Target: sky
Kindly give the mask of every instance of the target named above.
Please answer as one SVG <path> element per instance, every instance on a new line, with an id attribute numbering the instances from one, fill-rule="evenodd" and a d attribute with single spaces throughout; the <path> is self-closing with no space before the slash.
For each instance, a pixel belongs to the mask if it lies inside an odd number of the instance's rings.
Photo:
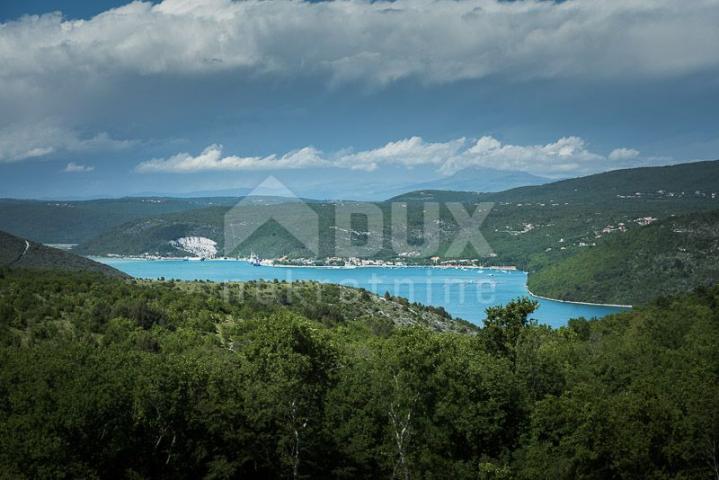
<path id="1" fill-rule="evenodd" d="M 69 1 L 32 0 L 0 3 L 0 197 L 35 198 L 84 198 L 147 194 L 180 194 L 251 188 L 272 174 L 306 197 L 351 197 L 353 192 L 381 192 L 455 174 L 469 167 L 522 171 L 552 179 L 577 176 L 620 168 L 719 159 L 719 0 L 603 0 L 536 1 L 450 0 L 297 2 L 293 1 L 165 0 L 161 2 Z"/>

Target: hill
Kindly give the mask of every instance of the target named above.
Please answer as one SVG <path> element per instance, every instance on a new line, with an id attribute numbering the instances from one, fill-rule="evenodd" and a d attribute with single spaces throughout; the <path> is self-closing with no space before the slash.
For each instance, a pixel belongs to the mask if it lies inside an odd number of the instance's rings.
<path id="1" fill-rule="evenodd" d="M 90 255 L 105 255 L 109 254 L 126 255 L 136 255 L 146 253 L 164 256 L 192 256 L 192 254 L 170 243 L 181 238 L 194 237 L 208 238 L 220 244 L 223 240 L 222 223 L 227 207 L 208 207 L 184 212 L 153 216 L 149 216 L 122 224 L 81 243 L 73 250 L 81 254 Z"/>
<path id="2" fill-rule="evenodd" d="M 476 194 L 482 191 L 471 187 L 464 193 L 455 188 L 450 192 L 435 191 L 440 189 L 424 188 L 419 191 L 413 191 L 391 198 L 390 201 L 452 201 L 469 202 L 484 201 L 501 203 L 524 202 L 563 202 L 584 203 L 614 199 L 683 199 L 688 200 L 719 196 L 719 160 L 715 160 L 656 167 L 645 167 L 617 170 L 538 185 L 520 187 L 494 193 Z"/>
<path id="3" fill-rule="evenodd" d="M 701 242 L 686 244 L 693 266 L 676 270 L 666 267 L 666 259 L 673 256 L 674 243 L 650 238 L 657 232 L 652 225 L 696 212 L 718 210 L 719 200 L 709 195 L 619 196 L 609 193 L 603 201 L 590 201 L 577 195 L 578 201 L 496 202 L 480 230 L 495 254 L 478 260 L 484 264 L 515 265 L 529 272 L 530 285 L 537 294 L 580 301 L 641 304 L 657 294 L 687 291 L 713 277 L 702 266 L 709 268 L 711 261 L 697 262 L 706 252 Z M 215 242 L 219 253 L 224 245 L 223 220 L 226 207 L 214 207 L 176 214 L 163 215 L 128 223 L 79 246 L 77 251 L 84 254 L 146 254 L 179 256 L 192 254 L 177 247 L 179 238 L 200 236 Z M 396 252 L 390 245 L 392 216 L 391 202 L 371 204 L 383 213 L 384 223 L 382 232 L 369 231 L 361 222 L 354 224 L 351 233 L 334 228 L 335 211 L 341 204 L 328 203 L 311 205 L 320 218 L 320 258 L 334 256 L 336 236 L 344 236 L 355 242 L 360 251 L 367 236 L 383 237 L 383 249 L 370 253 L 377 259 L 401 259 L 407 262 L 428 263 L 428 258 L 414 257 L 412 247 L 406 252 Z M 240 255 L 257 253 L 266 258 L 313 256 L 279 224 L 270 221 L 231 254 Z M 456 234 L 458 226 L 444 203 L 463 200 L 461 192 L 427 192 L 419 198 L 441 203 L 438 229 L 431 234 L 439 237 L 439 256 L 443 255 Z M 655 255 L 662 268 L 648 267 L 654 261 L 648 256 L 642 257 L 647 270 L 639 273 L 639 258 L 635 258 L 636 276 L 631 276 L 623 266 L 626 259 L 616 256 L 616 268 L 609 268 L 610 264 L 602 265 L 610 248 L 625 249 L 637 231 L 636 249 L 641 250 L 642 244 L 651 245 L 651 255 Z M 420 202 L 406 198 L 409 238 L 421 240 L 425 235 Z M 588 275 L 591 269 L 584 267 L 596 254 L 605 283 L 604 287 Z M 573 287 L 554 288 L 548 278 L 555 277 L 557 285 L 562 286 L 558 274 L 543 275 L 548 271 L 558 271 L 561 265 L 568 266 L 562 271 Z M 464 203 L 464 208 L 471 212 L 485 194 L 471 194 L 474 201 Z M 627 284 L 623 279 L 644 277 L 650 273 L 655 276 L 652 281 L 638 281 Z M 474 253 L 468 250 L 465 257 L 472 258 Z M 617 286 L 612 292 L 607 289 L 612 284 Z M 606 243 L 619 246 L 601 247 Z"/>
<path id="4" fill-rule="evenodd" d="M 497 256 L 481 260 L 490 263 L 516 265 L 523 268 L 538 268 L 545 257 L 552 261 L 575 253 L 585 245 L 594 243 L 599 238 L 640 227 L 647 218 L 651 221 L 719 207 L 719 199 L 710 197 L 614 198 L 601 202 L 496 202 L 480 229 Z M 215 243 L 218 252 L 224 252 L 224 217 L 228 207 L 212 207 L 185 212 L 146 217 L 115 227 L 79 245 L 75 251 L 88 255 L 134 255 L 193 256 L 178 246 L 178 240 L 190 237 L 203 237 Z M 407 259 L 415 258 L 411 246 L 407 252 L 395 252 L 391 244 L 392 202 L 382 202 L 366 205 L 380 210 L 383 220 L 382 231 L 373 231 L 358 218 L 353 218 L 351 232 L 337 229 L 334 222 L 337 209 L 346 207 L 347 203 L 318 203 L 310 205 L 319 218 L 320 258 L 334 256 L 337 237 L 350 241 L 361 251 L 366 247 L 368 237 L 382 237 L 382 248 L 378 251 L 366 250 L 372 257 L 387 259 L 403 256 Z M 266 258 L 314 256 L 281 226 L 271 220 L 236 249 L 227 253 L 233 255 L 248 255 L 253 251 Z M 444 203 L 465 200 L 467 194 L 459 192 L 428 192 L 421 198 L 441 204 L 438 227 L 427 235 L 440 237 L 438 255 L 442 256 L 456 235 L 458 224 Z M 421 244 L 424 233 L 421 201 L 408 201 L 407 217 L 410 242 Z M 463 203 L 466 210 L 473 211 L 482 194 L 474 194 L 475 201 Z M 296 218 L 297 227 L 303 229 L 313 228 L 311 224 L 303 224 L 303 218 Z M 252 215 L 261 216 L 263 205 L 257 205 Z"/>
<path id="5" fill-rule="evenodd" d="M 74 251 L 86 255 L 140 255 L 144 254 L 164 256 L 196 256 L 195 253 L 182 248 L 180 239 L 192 237 L 203 238 L 206 243 L 213 243 L 218 255 L 224 255 L 224 217 L 230 207 L 218 207 L 198 208 L 184 212 L 145 217 L 117 226 L 77 246 Z M 258 252 L 267 257 L 293 256 L 307 256 L 312 254 L 298 241 L 276 222 L 270 221 L 260 228 L 245 242 L 230 254 L 247 256 L 252 252 Z M 333 213 L 332 204 L 314 203 L 307 204 L 317 213 L 320 220 L 322 251 L 329 252 L 328 242 L 334 238 L 330 225 Z M 246 206 L 248 214 L 261 215 L 266 204 L 250 204 Z M 301 228 L 310 228 L 302 218 L 296 218 L 297 226 Z"/>
<path id="6" fill-rule="evenodd" d="M 351 320 L 364 302 L 344 304 L 338 286 L 327 286 L 320 303 L 311 288 L 286 298 L 283 284 L 229 284 L 125 281 L 87 274 L 12 272 L 1 272 L 0 297 L 0 472 L 12 479 L 76 476 L 82 478 L 293 478 L 393 478 L 451 478 L 459 480 L 483 478 L 553 479 L 600 478 L 695 478 L 712 478 L 719 453 L 719 388 L 716 381 L 719 368 L 719 287 L 663 300 L 645 307 L 594 321 L 578 319 L 557 331 L 530 321 L 534 304 L 526 299 L 488 310 L 485 327 L 469 335 L 391 324 L 391 317 L 373 316 L 377 323 Z"/>
<path id="7" fill-rule="evenodd" d="M 113 268 L 74 254 L 26 240 L 4 232 L 0 231 L 0 267 L 4 267 L 24 269 L 73 271 L 98 272 L 108 276 L 126 278 L 127 275 Z"/>
<path id="8" fill-rule="evenodd" d="M 208 197 L 186 198 L 162 197 L 130 197 L 115 199 L 72 201 L 40 201 L 32 200 L 0 199 L 0 229 L 22 237 L 49 244 L 77 244 L 86 242 L 127 223 L 174 214 L 185 214 L 192 219 L 192 210 L 216 209 L 220 208 L 227 209 L 241 201 L 249 205 L 268 205 L 293 201 L 302 201 L 306 203 L 317 203 L 314 199 L 290 199 L 279 197 L 255 195 L 251 197 Z"/>
<path id="9" fill-rule="evenodd" d="M 471 203 L 483 201 L 487 198 L 487 194 L 478 192 L 470 191 L 439 190 L 433 189 L 427 189 L 408 192 L 394 197 L 388 200 L 388 202 L 450 202 Z"/>
<path id="10" fill-rule="evenodd" d="M 90 239 L 117 226 L 139 218 L 177 212 L 182 212 L 214 205 L 232 205 L 237 202 L 238 198 L 198 198 L 188 199 L 149 197 L 127 197 L 129 198 L 80 201 L 45 201 L 0 199 L 0 229 L 25 238 L 44 243 L 67 244 L 76 244 Z"/>
<path id="11" fill-rule="evenodd" d="M 529 288 L 536 294 L 566 300 L 577 300 L 593 302 L 634 304 L 647 302 L 658 295 L 669 295 L 690 290 L 698 285 L 711 286 L 719 284 L 719 210 L 671 218 L 619 235 L 612 236 L 592 247 L 547 266 L 529 277 Z"/>
<path id="12" fill-rule="evenodd" d="M 234 282 L 215 284 L 207 282 L 179 282 L 170 282 L 172 289 L 180 294 L 198 294 L 213 297 L 220 297 L 235 305 L 242 305 L 256 312 L 266 313 L 287 310 L 311 319 L 327 327 L 355 326 L 369 329 L 376 333 L 387 333 L 396 328 L 407 327 L 421 327 L 433 331 L 472 334 L 477 332 L 476 325 L 461 319 L 454 318 L 441 307 L 435 307 L 412 303 L 401 297 L 379 296 L 362 289 L 313 281 L 277 282 L 262 281 Z M 167 287 L 154 281 L 140 283 L 145 288 L 157 289 Z"/>
<path id="13" fill-rule="evenodd" d="M 699 198 L 719 194 L 719 160 L 715 160 L 656 167 L 646 167 L 616 170 L 598 174 L 565 180 L 535 187 L 521 187 L 489 196 L 492 201 L 539 201 L 543 200 L 568 201 L 591 201 L 595 199 L 606 199 L 612 196 L 632 198 L 644 197 L 653 198 Z"/>
<path id="14" fill-rule="evenodd" d="M 495 262 L 512 264 L 529 271 L 529 286 L 536 294 L 579 301 L 619 303 L 642 303 L 657 295 L 689 290 L 695 286 L 711 283 L 716 277 L 716 252 L 712 252 L 713 230 L 719 221 L 714 213 L 701 214 L 719 209 L 719 161 L 670 166 L 621 170 L 539 186 L 522 188 L 491 194 L 425 191 L 409 193 L 395 199 L 413 204 L 423 201 L 463 202 L 468 206 L 481 202 L 494 202 L 494 207 L 480 229 L 497 255 Z M 694 234 L 681 235 L 673 232 L 670 225 L 695 212 L 694 220 L 704 225 Z"/>

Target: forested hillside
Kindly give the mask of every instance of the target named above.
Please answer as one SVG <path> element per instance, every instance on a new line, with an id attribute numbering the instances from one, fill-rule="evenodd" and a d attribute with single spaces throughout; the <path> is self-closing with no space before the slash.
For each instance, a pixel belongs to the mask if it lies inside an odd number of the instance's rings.
<path id="1" fill-rule="evenodd" d="M 539 294 L 574 300 L 632 304 L 649 300 L 657 295 L 689 290 L 698 285 L 710 283 L 714 266 L 713 260 L 700 261 L 702 256 L 712 252 L 700 241 L 691 241 L 695 237 L 686 235 L 678 256 L 696 259 L 680 268 L 670 265 L 664 260 L 677 255 L 677 243 L 650 238 L 651 252 L 630 260 L 622 256 L 627 242 L 640 251 L 644 240 L 632 242 L 633 238 L 645 239 L 659 231 L 653 225 L 695 212 L 716 211 L 719 199 L 693 195 L 688 197 L 636 198 L 611 197 L 602 202 L 541 202 L 495 203 L 480 230 L 495 254 L 478 258 L 482 264 L 515 265 L 530 272 L 531 287 Z M 224 218 L 227 208 L 212 207 L 176 214 L 162 215 L 125 224 L 80 245 L 75 251 L 82 254 L 159 255 L 180 256 L 192 254 L 177 247 L 177 239 L 198 236 L 215 242 L 220 255 L 249 255 L 252 251 L 266 258 L 291 257 L 310 257 L 315 256 L 276 222 L 270 221 L 236 249 L 224 253 Z M 319 258 L 334 256 L 336 238 L 353 242 L 358 250 L 367 249 L 367 255 L 377 258 L 429 263 L 429 259 L 420 254 L 423 239 L 437 236 L 439 246 L 438 255 L 443 256 L 457 234 L 457 222 L 444 202 L 440 209 L 440 219 L 434 231 L 426 236 L 421 202 L 409 202 L 400 214 L 408 217 L 409 245 L 399 252 L 391 246 L 392 205 L 388 203 L 374 204 L 384 219 L 383 232 L 375 232 L 359 222 L 349 232 L 337 229 L 334 222 L 338 205 L 322 203 L 311 204 L 319 219 Z M 535 282 L 535 276 L 553 268 L 564 276 L 571 269 L 570 282 L 559 289 L 549 288 L 548 275 Z M 383 237 L 383 248 L 378 252 L 371 251 L 367 239 Z M 312 229 L 312 224 L 298 216 L 295 227 L 301 230 Z M 618 248 L 614 263 L 605 263 L 610 248 Z M 705 217 L 706 233 L 711 231 L 714 215 Z M 476 203 L 466 203 L 462 206 L 471 213 L 477 208 Z M 591 261 L 599 269 L 595 278 L 593 269 L 583 265 Z M 622 277 L 626 268 L 637 270 L 636 274 Z M 470 249 L 463 254 L 471 259 L 476 253 Z M 642 281 L 650 274 L 655 282 Z M 261 215 L 262 206 L 257 206 L 256 215 Z M 569 270 L 559 270 L 565 264 Z"/>
<path id="2" fill-rule="evenodd" d="M 116 277 L 127 277 L 127 275 L 109 266 L 54 248 L 47 247 L 0 231 L 0 268 L 7 267 L 36 270 L 49 270 L 95 272 Z"/>
<path id="3" fill-rule="evenodd" d="M 253 284 L 242 287 L 204 283 L 122 281 L 91 274 L 58 275 L 2 271 L 0 281 L 0 469 L 7 478 L 422 478 L 618 479 L 649 478 L 715 478 L 719 449 L 719 289 L 704 290 L 596 321 L 575 320 L 558 331 L 529 321 L 534 304 L 525 300 L 489 310 L 483 330 L 469 334 L 438 332 L 420 325 L 403 327 L 380 315 L 346 317 L 353 309 L 329 308 L 326 300 L 312 307 L 315 297 L 302 290 L 296 303 L 282 301 L 275 284 Z"/>
<path id="4" fill-rule="evenodd" d="M 620 170 L 537 186 L 519 188 L 497 193 L 448 192 L 433 190 L 413 192 L 396 197 L 388 201 L 416 203 L 422 201 L 459 202 L 471 205 L 482 201 L 494 202 L 497 208 L 502 207 L 501 218 L 496 218 L 498 225 L 513 229 L 533 220 L 545 220 L 575 214 L 599 214 L 609 218 L 616 214 L 638 214 L 655 215 L 683 213 L 716 207 L 719 202 L 719 160 L 670 166 Z M 182 233 L 197 231 L 221 240 L 222 214 L 240 199 L 227 197 L 182 199 L 153 197 L 142 197 L 111 200 L 73 201 L 46 201 L 0 200 L 0 229 L 37 241 L 49 243 L 84 243 L 86 250 L 96 253 L 119 248 L 118 242 L 112 241 L 119 233 L 129 245 L 125 249 L 136 254 L 144 253 L 144 249 L 162 251 L 156 241 L 165 242 L 177 232 Z M 320 218 L 332 223 L 332 212 L 320 211 Z M 420 226 L 421 218 L 416 213 L 409 218 Z M 447 229 L 451 230 L 452 218 L 445 213 Z M 325 203 L 319 210 L 331 208 L 338 203 Z M 288 246 L 282 247 L 289 254 L 298 253 Z M 499 212 L 494 210 L 489 220 L 494 219 Z M 563 228 L 556 228 L 558 235 L 564 234 Z M 506 254 L 500 244 L 496 249 Z M 508 220 L 514 225 L 502 225 Z"/>
<path id="5" fill-rule="evenodd" d="M 512 264 L 528 269 L 535 259 L 542 261 L 547 252 L 552 259 L 566 257 L 604 236 L 618 234 L 656 220 L 697 211 L 719 208 L 719 198 L 694 197 L 688 198 L 638 198 L 632 199 L 612 197 L 603 202 L 493 203 L 490 212 L 480 229 L 497 256 L 481 258 L 485 263 Z M 148 217 L 123 224 L 79 245 L 75 251 L 84 254 L 158 255 L 179 256 L 188 254 L 172 245 L 176 239 L 189 236 L 202 236 L 214 241 L 224 255 L 247 255 L 254 250 L 266 258 L 315 256 L 281 226 L 272 220 L 231 252 L 224 251 L 224 217 L 229 207 L 210 207 L 184 212 Z M 337 236 L 352 242 L 360 252 L 365 248 L 368 256 L 387 259 L 399 257 L 418 258 L 423 238 L 437 238 L 440 247 L 436 254 L 442 256 L 455 238 L 458 230 L 456 219 L 443 201 L 439 210 L 440 216 L 434 230 L 426 234 L 424 230 L 422 202 L 414 201 L 400 212 L 408 221 L 409 245 L 405 251 L 397 251 L 391 246 L 392 204 L 387 202 L 368 205 L 382 214 L 382 231 L 376 231 L 354 217 L 351 231 L 339 230 L 335 224 L 337 210 L 349 208 L 346 203 L 318 203 L 310 205 L 318 216 L 319 230 L 313 230 L 313 235 L 319 234 L 319 257 L 334 256 Z M 297 229 L 308 231 L 315 227 L 306 218 L 298 217 L 293 220 Z M 366 242 L 369 237 L 382 237 L 382 249 L 376 253 Z M 262 216 L 262 205 L 246 209 L 249 215 Z M 461 204 L 467 212 L 474 213 L 478 202 Z M 369 204 L 358 203 L 360 212 Z M 476 255 L 471 249 L 466 256 Z"/>
<path id="6" fill-rule="evenodd" d="M 499 192 L 479 194 L 475 192 L 444 192 L 439 189 L 405 193 L 392 200 L 402 201 L 432 198 L 436 201 L 460 201 L 533 202 L 567 201 L 578 202 L 605 201 L 613 197 L 646 198 L 685 198 L 709 196 L 713 193 L 719 194 L 719 160 L 655 167 L 647 167 L 623 169 L 533 186 L 520 187 Z"/>
<path id="7" fill-rule="evenodd" d="M 634 229 L 623 235 L 610 236 L 596 246 L 549 265 L 529 277 L 529 288 L 536 294 L 567 300 L 632 304 L 646 302 L 657 296 L 687 291 L 699 285 L 710 286 L 719 284 L 719 210 L 670 218 L 642 228 Z"/>
<path id="8" fill-rule="evenodd" d="M 719 160 L 715 160 L 658 167 L 646 167 L 616 170 L 589 176 L 565 180 L 535 187 L 521 187 L 488 196 L 495 201 L 545 201 L 549 200 L 562 201 L 602 201 L 611 196 L 632 197 L 642 196 L 657 197 L 699 197 L 719 193 Z"/>
<path id="9" fill-rule="evenodd" d="M 75 244 L 91 239 L 99 234 L 131 220 L 169 213 L 186 211 L 213 205 L 232 205 L 238 200 L 233 198 L 214 198 L 210 199 L 198 198 L 187 199 L 152 197 L 127 198 L 83 201 L 45 201 L 0 199 L 0 229 L 25 238 L 44 243 Z"/>

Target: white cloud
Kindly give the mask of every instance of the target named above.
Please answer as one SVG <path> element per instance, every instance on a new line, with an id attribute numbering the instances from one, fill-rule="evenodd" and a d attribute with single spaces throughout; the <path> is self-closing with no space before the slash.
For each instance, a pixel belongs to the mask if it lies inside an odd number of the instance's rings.
<path id="1" fill-rule="evenodd" d="M 520 145 L 504 144 L 489 135 L 473 141 L 462 137 L 445 142 L 429 143 L 417 136 L 388 143 L 380 148 L 356 152 L 345 150 L 328 155 L 312 147 L 307 147 L 280 156 L 274 154 L 262 157 L 223 156 L 223 148 L 218 145 L 212 145 L 196 156 L 182 152 L 165 159 L 155 159 L 140 163 L 135 170 L 141 173 L 189 173 L 203 171 L 229 171 L 295 169 L 317 167 L 333 167 L 371 171 L 383 165 L 398 165 L 410 168 L 416 166 L 433 166 L 443 174 L 451 174 L 463 169 L 473 167 L 485 167 L 503 170 L 516 170 L 557 177 L 590 173 L 628 166 L 639 158 L 639 151 L 626 148 L 615 149 L 607 156 L 589 150 L 584 140 L 578 137 L 563 137 L 552 143 L 541 145 Z"/>
<path id="2" fill-rule="evenodd" d="M 640 153 L 638 150 L 626 148 L 619 148 L 612 151 L 609 155 L 609 159 L 613 161 L 617 161 L 628 160 L 634 159 L 638 157 Z"/>
<path id="3" fill-rule="evenodd" d="M 502 169 L 525 171 L 549 176 L 556 175 L 586 173 L 590 171 L 605 170 L 612 167 L 606 158 L 600 154 L 589 151 L 583 139 L 576 137 L 562 137 L 555 142 L 543 145 L 530 145 L 524 146 L 507 144 L 503 144 L 493 137 L 482 137 L 461 155 L 452 158 L 442 165 L 441 169 L 446 172 L 454 172 L 467 167 L 478 166 Z"/>
<path id="4" fill-rule="evenodd" d="M 563 77 L 616 78 L 676 75 L 716 70 L 719 65 L 719 0 L 694 0 L 689 6 L 683 0 L 624 0 L 549 2 L 537 0 L 504 3 L 494 0 L 428 0 L 303 2 L 291 1 L 166 0 L 156 5 L 137 1 L 86 20 L 68 20 L 57 14 L 26 17 L 0 25 L 1 88 L 39 88 L 47 77 L 71 73 L 87 78 L 104 78 L 115 75 L 189 74 L 236 70 L 240 75 L 275 74 L 279 75 L 326 74 L 332 82 L 358 81 L 381 85 L 412 76 L 428 83 L 442 83 L 501 74 L 514 79 Z"/>
<path id="5" fill-rule="evenodd" d="M 384 146 L 376 149 L 352 153 L 338 154 L 333 161 L 336 166 L 340 166 L 363 170 L 374 170 L 381 164 L 390 164 L 401 165 L 409 167 L 428 164 L 437 165 L 444 163 L 447 159 L 456 156 L 465 143 L 467 139 L 461 138 L 444 143 L 426 143 L 421 137 L 415 136 L 410 138 L 388 143 Z"/>
<path id="6" fill-rule="evenodd" d="M 311 147 L 306 147 L 281 156 L 271 155 L 264 157 L 256 157 L 222 156 L 224 148 L 220 145 L 211 145 L 196 156 L 186 153 L 180 153 L 165 159 L 154 159 L 141 163 L 136 167 L 136 171 L 143 173 L 161 172 L 184 173 L 203 171 L 259 170 L 290 169 L 324 166 L 331 165 L 320 157 L 320 152 Z"/>
<path id="7" fill-rule="evenodd" d="M 114 140 L 106 133 L 101 133 L 91 136 L 82 137 L 75 131 L 46 122 L 41 122 L 36 124 L 14 125 L 0 129 L 0 163 L 6 163 L 46 156 L 54 153 L 73 152 L 104 151 L 122 149 L 132 146 L 135 142 L 126 140 Z"/>
<path id="8" fill-rule="evenodd" d="M 74 162 L 69 162 L 66 166 L 63 171 L 67 173 L 82 173 L 94 171 L 95 167 L 90 165 L 86 165 L 78 164 Z"/>

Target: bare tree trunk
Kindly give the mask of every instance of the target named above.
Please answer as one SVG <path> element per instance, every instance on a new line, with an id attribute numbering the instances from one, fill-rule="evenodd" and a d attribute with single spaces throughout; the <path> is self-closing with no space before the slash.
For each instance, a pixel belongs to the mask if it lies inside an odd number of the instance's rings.
<path id="1" fill-rule="evenodd" d="M 398 401 L 390 403 L 389 416 L 393 430 L 396 448 L 397 448 L 397 459 L 395 463 L 393 474 L 393 478 L 397 478 L 399 473 L 399 477 L 403 480 L 410 480 L 410 473 L 407 455 L 407 449 L 411 432 L 411 423 L 413 406 L 417 399 L 417 394 L 409 403 L 406 413 L 400 412 L 401 406 Z M 398 375 L 394 376 L 396 396 L 400 392 Z"/>
<path id="2" fill-rule="evenodd" d="M 300 460 L 299 453 L 299 432 L 295 427 L 294 432 L 295 443 L 293 449 L 294 450 L 293 455 L 293 479 L 296 480 L 298 477 L 299 464 Z"/>
<path id="3" fill-rule="evenodd" d="M 297 480 L 299 477 L 300 453 L 300 432 L 307 426 L 308 422 L 306 419 L 300 420 L 298 415 L 296 402 L 293 400 L 290 406 L 290 417 L 292 428 L 294 441 L 293 442 L 291 454 L 292 458 L 292 476 L 293 480 Z"/>
<path id="4" fill-rule="evenodd" d="M 169 447 L 168 445 L 167 456 L 165 463 L 167 466 L 171 460 L 173 455 L 172 450 L 174 448 L 176 441 L 176 435 L 169 426 L 161 426 L 160 429 L 159 435 L 154 445 L 155 450 L 157 450 L 165 437 L 172 433 L 172 437 Z M 162 422 L 162 416 L 159 410 L 155 407 L 157 413 L 158 421 Z"/>
<path id="5" fill-rule="evenodd" d="M 409 434 L 409 429 L 411 418 L 411 408 L 404 418 L 396 413 L 394 403 L 390 409 L 390 416 L 395 436 L 395 442 L 397 449 L 397 460 L 395 465 L 393 477 L 397 477 L 397 470 L 400 470 L 400 477 L 404 480 L 409 480 L 410 478 L 406 455 L 406 445 Z"/>

